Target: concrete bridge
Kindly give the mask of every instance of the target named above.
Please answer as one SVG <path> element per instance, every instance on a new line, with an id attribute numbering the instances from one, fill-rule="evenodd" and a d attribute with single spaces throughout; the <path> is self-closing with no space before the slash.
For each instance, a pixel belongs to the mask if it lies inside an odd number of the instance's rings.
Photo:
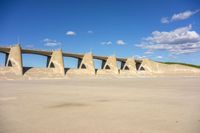
<path id="1" fill-rule="evenodd" d="M 200 69 L 195 68 L 187 66 L 177 64 L 171 65 L 173 64 L 165 64 L 157 62 L 147 59 L 140 60 L 136 60 L 132 58 L 120 58 L 113 56 L 98 56 L 91 53 L 82 54 L 68 53 L 64 52 L 61 50 L 48 51 L 29 49 L 22 49 L 18 43 L 17 45 L 8 47 L 0 47 L 0 53 L 5 53 L 5 67 L 0 67 L 0 74 L 12 73 L 12 74 L 24 76 L 45 75 L 49 77 L 61 77 L 67 75 L 88 75 L 92 76 L 99 75 L 132 75 L 134 76 L 142 74 L 146 74 L 150 75 L 155 74 L 184 74 L 188 75 L 193 74 L 200 76 Z M 29 68 L 23 66 L 22 54 L 33 54 L 45 56 L 47 57 L 46 68 Z M 77 65 L 76 69 L 69 68 L 65 68 L 63 58 L 65 57 L 69 57 L 78 59 Z M 95 69 L 94 64 L 94 59 L 102 61 L 100 69 Z M 118 68 L 117 62 L 120 62 L 121 66 Z"/>
<path id="2" fill-rule="evenodd" d="M 59 76 L 64 76 L 68 74 L 87 75 L 104 75 L 109 74 L 113 75 L 126 74 L 134 74 L 138 71 L 140 71 L 142 61 L 138 60 L 134 60 L 133 58 L 118 58 L 114 56 L 101 56 L 93 55 L 92 53 L 80 54 L 68 53 L 61 51 L 63 50 L 48 51 L 29 49 L 23 49 L 18 43 L 17 45 L 8 47 L 4 47 L 0 46 L 0 52 L 5 54 L 5 67 L 0 69 L 2 71 L 6 71 L 15 73 L 17 75 L 25 75 L 28 73 L 42 73 L 51 74 L 49 73 L 55 74 Z M 27 68 L 23 66 L 22 54 L 33 54 L 45 56 L 47 57 L 47 63 L 46 68 Z M 78 69 L 68 69 L 64 68 L 64 64 L 63 59 L 65 57 L 69 57 L 78 59 L 77 68 Z M 102 61 L 101 68 L 102 69 L 95 70 L 94 63 L 93 59 L 96 59 Z M 120 62 L 121 65 L 118 69 L 117 62 Z"/>

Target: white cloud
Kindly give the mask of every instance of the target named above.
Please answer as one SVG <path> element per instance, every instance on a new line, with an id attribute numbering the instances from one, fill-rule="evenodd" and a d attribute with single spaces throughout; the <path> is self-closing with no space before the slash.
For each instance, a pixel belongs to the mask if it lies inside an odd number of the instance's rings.
<path id="1" fill-rule="evenodd" d="M 119 45 L 125 45 L 126 43 L 122 40 L 118 40 L 115 42 Z"/>
<path id="2" fill-rule="evenodd" d="M 72 31 L 68 31 L 67 30 L 66 35 L 71 36 L 75 36 L 76 34 L 76 32 Z"/>
<path id="3" fill-rule="evenodd" d="M 182 20 L 186 19 L 199 12 L 200 10 L 192 11 L 188 11 L 190 10 L 176 14 L 173 15 L 171 19 L 171 21 L 175 21 Z"/>
<path id="4" fill-rule="evenodd" d="M 200 35 L 195 31 L 191 31 L 192 27 L 192 25 L 188 25 L 188 26 L 175 29 L 175 30 L 167 32 L 165 31 L 159 32 L 161 31 L 154 31 L 150 37 L 145 38 L 143 42 L 140 44 L 136 46 L 138 46 L 145 49 L 148 49 L 148 51 L 163 50 L 169 51 L 170 53 L 174 54 L 178 54 L 193 53 L 199 51 L 200 51 Z"/>
<path id="5" fill-rule="evenodd" d="M 192 11 L 189 10 L 175 14 L 173 14 L 171 18 L 165 17 L 161 18 L 161 22 L 164 23 L 168 23 L 176 21 L 184 20 L 189 18 L 193 15 L 199 12 L 200 10 L 199 8 L 198 10 Z"/>
<path id="6" fill-rule="evenodd" d="M 152 36 L 145 39 L 148 41 L 152 41 L 151 42 L 162 44 L 160 43 L 165 44 L 175 44 L 187 42 L 195 42 L 199 40 L 199 34 L 194 31 L 189 31 L 192 29 L 192 25 L 189 25 L 189 26 L 178 28 L 174 30 L 169 32 L 165 32 L 164 30 L 164 32 L 156 31 L 152 32 Z"/>
<path id="7" fill-rule="evenodd" d="M 103 45 L 111 45 L 113 43 L 110 41 L 105 41 L 100 43 Z"/>
<path id="8" fill-rule="evenodd" d="M 164 57 L 160 56 L 156 56 L 157 59 L 162 59 Z"/>
<path id="9" fill-rule="evenodd" d="M 170 21 L 169 22 L 168 17 L 164 17 L 162 18 L 161 19 L 161 23 L 169 23 Z"/>
<path id="10" fill-rule="evenodd" d="M 43 40 L 44 46 L 54 47 L 62 44 L 61 43 L 61 42 L 56 41 L 58 40 L 54 40 L 47 38 L 46 38 Z"/>
<path id="11" fill-rule="evenodd" d="M 94 32 L 90 30 L 86 33 L 91 34 L 95 33 Z"/>

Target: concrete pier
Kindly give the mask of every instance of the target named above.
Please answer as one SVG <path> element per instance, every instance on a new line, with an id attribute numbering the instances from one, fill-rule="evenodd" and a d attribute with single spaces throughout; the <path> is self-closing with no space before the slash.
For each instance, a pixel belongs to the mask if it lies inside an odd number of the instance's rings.
<path id="1" fill-rule="evenodd" d="M 92 53 L 87 53 L 83 55 L 83 57 L 78 59 L 78 64 L 77 69 L 69 69 L 66 74 L 69 75 L 93 75 L 94 77 L 95 73 L 95 70 L 93 61 L 93 57 Z"/>
<path id="2" fill-rule="evenodd" d="M 22 61 L 21 48 L 19 44 L 16 45 L 11 47 L 9 53 L 6 54 L 5 66 L 8 67 L 10 67 L 13 73 L 15 73 L 17 75 L 23 75 L 23 68 Z"/>
<path id="3" fill-rule="evenodd" d="M 105 60 L 103 60 L 102 65 L 102 69 L 97 70 L 97 75 L 114 74 L 114 75 L 119 74 L 119 71 L 117 65 L 117 61 L 115 56 L 111 56 L 109 57 Z"/>
<path id="4" fill-rule="evenodd" d="M 120 75 L 136 75 L 136 73 L 137 73 L 135 60 L 133 58 L 129 58 L 125 61 L 127 62 L 122 63 L 121 70 L 120 71 Z"/>
<path id="5" fill-rule="evenodd" d="M 49 60 L 48 67 L 49 68 L 53 68 L 54 73 L 59 74 L 62 76 L 64 76 L 65 75 L 64 66 L 62 52 L 62 50 L 56 50 L 58 51 L 53 51 L 51 56 Z"/>

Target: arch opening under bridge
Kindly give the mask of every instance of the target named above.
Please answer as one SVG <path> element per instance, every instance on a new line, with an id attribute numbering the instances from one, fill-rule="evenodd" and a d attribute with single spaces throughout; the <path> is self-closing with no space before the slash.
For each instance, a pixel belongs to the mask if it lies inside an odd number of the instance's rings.
<path id="1" fill-rule="evenodd" d="M 72 57 L 63 56 L 63 60 L 64 64 L 65 73 L 70 69 L 78 69 L 78 58 Z"/>
<path id="2" fill-rule="evenodd" d="M 6 67 L 7 53 L 1 52 L 0 53 L 0 66 L 2 67 Z"/>
<path id="3" fill-rule="evenodd" d="M 142 65 L 142 61 L 138 60 L 135 60 L 136 70 L 139 71 L 145 71 L 145 69 Z"/>
<path id="4" fill-rule="evenodd" d="M 49 58 L 48 56 L 37 54 L 27 53 L 29 54 L 25 53 L 22 53 L 22 59 L 23 69 L 23 73 L 25 73 L 29 70 L 33 68 L 48 68 L 48 67 L 49 63 L 48 65 L 50 59 Z M 53 65 L 51 62 L 50 67 L 54 67 L 54 63 Z"/>

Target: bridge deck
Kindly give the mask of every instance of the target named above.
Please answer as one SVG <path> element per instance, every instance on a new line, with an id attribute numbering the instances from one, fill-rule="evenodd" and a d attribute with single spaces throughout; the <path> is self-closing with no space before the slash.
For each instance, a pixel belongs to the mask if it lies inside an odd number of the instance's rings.
<path id="1" fill-rule="evenodd" d="M 5 53 L 9 53 L 10 49 L 9 47 L 1 47 L 0 45 L 0 52 Z"/>
<path id="2" fill-rule="evenodd" d="M 28 49 L 23 49 L 21 50 L 23 54 L 35 54 L 47 56 L 51 56 L 52 54 L 52 52 L 50 51 L 34 50 Z"/>
<path id="3" fill-rule="evenodd" d="M 83 58 L 84 54 L 80 54 L 68 53 L 63 52 L 63 56 L 66 57 L 81 58 Z"/>
<path id="4" fill-rule="evenodd" d="M 21 49 L 23 55 L 24 54 L 36 54 L 46 56 L 50 56 L 52 55 L 52 51 L 37 50 L 35 49 Z M 83 58 L 84 54 L 79 54 L 69 53 L 63 52 L 63 56 L 66 57 L 81 58 L 79 59 Z M 10 49 L 10 47 L 4 47 L 0 46 L 0 52 L 5 53 L 9 53 Z M 107 60 L 108 58 L 108 56 L 101 56 L 93 55 L 94 60 L 95 59 L 102 60 Z M 124 62 L 128 59 L 124 58 L 116 58 L 117 61 L 121 61 Z"/>

